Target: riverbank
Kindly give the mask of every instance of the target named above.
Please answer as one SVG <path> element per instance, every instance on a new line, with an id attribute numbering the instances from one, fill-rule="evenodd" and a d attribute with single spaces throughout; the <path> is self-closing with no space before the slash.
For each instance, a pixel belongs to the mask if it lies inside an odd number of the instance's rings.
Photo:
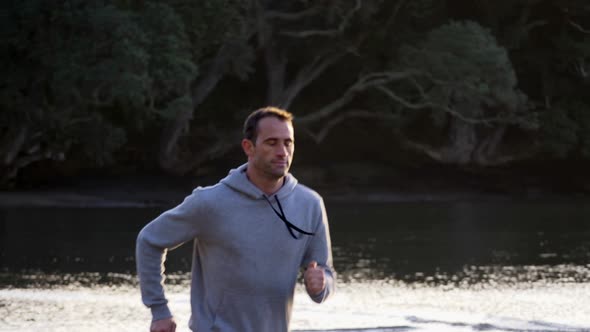
<path id="1" fill-rule="evenodd" d="M 158 207 L 164 208 L 171 207 L 181 202 L 183 198 L 190 194 L 191 190 L 179 190 L 132 192 L 121 191 L 111 192 L 106 192 L 98 190 L 90 191 L 70 191 L 66 189 L 55 189 L 53 190 L 39 190 L 0 192 L 0 208 L 56 207 L 83 208 L 135 208 Z M 586 199 L 590 196 L 575 193 L 570 195 L 534 192 L 526 195 L 512 194 L 499 194 L 475 192 L 389 192 L 384 190 L 368 192 L 349 192 L 341 193 L 333 191 L 323 195 L 324 199 L 331 202 L 368 202 L 385 203 L 408 202 L 432 202 L 505 200 L 553 200 Z"/>
<path id="2" fill-rule="evenodd" d="M 553 200 L 590 198 L 590 190 L 586 190 L 584 185 L 576 187 L 557 178 L 549 180 L 538 177 L 522 177 L 517 174 L 490 176 L 482 176 L 459 174 L 398 173 L 384 177 L 365 173 L 351 172 L 349 179 L 342 176 L 335 179 L 326 178 L 324 173 L 308 169 L 296 174 L 300 182 L 311 187 L 317 191 L 328 201 L 396 202 L 449 201 L 481 200 L 530 199 L 535 200 L 544 199 Z M 167 207 L 176 205 L 196 187 L 214 184 L 225 175 L 219 174 L 206 177 L 176 177 L 157 175 L 133 175 L 101 177 L 97 176 L 62 179 L 34 187 L 0 191 L 0 207 Z"/>

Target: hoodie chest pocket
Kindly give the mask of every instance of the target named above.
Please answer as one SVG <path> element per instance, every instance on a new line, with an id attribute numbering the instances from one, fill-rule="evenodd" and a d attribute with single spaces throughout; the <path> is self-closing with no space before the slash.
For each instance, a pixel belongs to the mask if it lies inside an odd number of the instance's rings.
<path id="1" fill-rule="evenodd" d="M 211 330 L 215 332 L 277 332 L 288 331 L 288 324 L 290 317 L 291 307 L 291 303 L 287 297 L 273 297 L 256 295 L 225 292 L 220 303 L 215 311 L 215 316 Z"/>

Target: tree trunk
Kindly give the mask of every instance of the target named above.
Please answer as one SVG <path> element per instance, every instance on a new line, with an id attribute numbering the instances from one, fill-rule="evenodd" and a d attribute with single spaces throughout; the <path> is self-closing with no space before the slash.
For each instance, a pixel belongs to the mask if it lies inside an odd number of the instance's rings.
<path id="1" fill-rule="evenodd" d="M 477 138 L 474 125 L 465 122 L 457 118 L 451 118 L 451 126 L 449 134 L 449 146 L 444 149 L 442 154 L 442 158 L 445 163 L 460 165 L 466 165 L 472 162 L 472 157 L 477 145 Z"/>
<path id="2" fill-rule="evenodd" d="M 285 90 L 287 58 L 282 54 L 279 55 L 272 47 L 267 47 L 265 51 L 266 68 L 268 84 L 267 89 L 267 104 L 270 105 L 283 108 L 288 108 L 289 105 L 284 104 L 283 97 Z"/>
<path id="3" fill-rule="evenodd" d="M 495 128 L 491 134 L 489 135 L 482 141 L 474 152 L 473 159 L 476 164 L 483 166 L 491 165 L 496 163 L 498 155 L 498 148 L 503 138 L 506 131 L 506 126 L 502 124 L 502 126 Z"/>
<path id="4" fill-rule="evenodd" d="M 0 153 L 2 156 L 2 164 L 6 166 L 13 164 L 14 161 L 24 145 L 27 139 L 28 133 L 28 127 L 23 125 L 18 130 L 14 136 L 10 131 L 3 136 L 2 146 L 2 150 L 1 148 Z"/>
<path id="5" fill-rule="evenodd" d="M 449 133 L 449 139 L 446 145 L 437 148 L 426 144 L 413 141 L 406 138 L 402 138 L 402 143 L 404 147 L 426 155 L 432 159 L 443 164 L 449 164 L 463 166 L 472 163 L 472 156 L 477 144 L 475 129 L 473 125 L 465 122 L 457 118 L 451 118 L 451 127 Z"/>
<path id="6" fill-rule="evenodd" d="M 217 139 L 216 142 L 210 145 L 205 149 L 201 151 L 192 158 L 179 166 L 178 170 L 180 174 L 185 174 L 195 169 L 206 162 L 226 155 L 230 151 L 240 146 L 241 131 L 235 130 Z"/>
<path id="7" fill-rule="evenodd" d="M 31 133 L 28 126 L 23 125 L 15 131 L 6 134 L 0 143 L 2 147 L 0 151 L 1 160 L 0 167 L 0 185 L 9 185 L 17 176 L 20 170 L 38 161 L 52 159 L 62 161 L 65 159 L 65 152 L 52 150 L 49 148 L 42 149 L 36 142 L 42 133 Z"/>
<path id="8" fill-rule="evenodd" d="M 161 168 L 168 172 L 175 174 L 182 174 L 186 168 L 183 165 L 184 161 L 179 158 L 178 145 L 180 139 L 188 130 L 194 113 L 199 106 L 213 90 L 225 74 L 225 68 L 230 58 L 225 53 L 225 46 L 222 46 L 213 62 L 201 79 L 197 81 L 193 88 L 191 96 L 192 102 L 192 107 L 179 113 L 176 118 L 167 123 L 160 140 L 159 163 Z"/>

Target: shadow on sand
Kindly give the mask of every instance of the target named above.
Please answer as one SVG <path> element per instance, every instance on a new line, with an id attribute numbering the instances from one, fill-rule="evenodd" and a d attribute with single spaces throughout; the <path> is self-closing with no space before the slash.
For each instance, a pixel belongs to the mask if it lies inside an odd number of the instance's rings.
<path id="1" fill-rule="evenodd" d="M 499 321 L 496 323 L 472 323 L 456 322 L 421 318 L 414 316 L 409 316 L 404 318 L 414 326 L 399 326 L 385 327 L 363 328 L 332 329 L 314 330 L 295 330 L 292 332 L 398 332 L 411 331 L 421 332 L 431 331 L 433 332 L 442 330 L 446 331 L 491 331 L 516 332 L 590 332 L 590 328 L 575 327 L 538 321 L 523 321 L 515 320 Z"/>

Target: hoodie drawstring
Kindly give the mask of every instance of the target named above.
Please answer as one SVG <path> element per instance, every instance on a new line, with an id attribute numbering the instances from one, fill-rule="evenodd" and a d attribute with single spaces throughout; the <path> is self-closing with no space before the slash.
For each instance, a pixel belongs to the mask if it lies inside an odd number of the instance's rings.
<path id="1" fill-rule="evenodd" d="M 274 196 L 280 211 L 281 212 L 277 211 L 270 201 L 266 196 L 267 195 L 262 195 L 269 204 L 277 216 L 284 222 L 287 229 L 291 235 L 294 239 L 300 239 L 294 234 L 293 230 L 294 230 L 302 234 L 309 235 L 313 236 L 315 233 L 308 232 L 301 229 L 296 226 L 287 220 L 278 197 L 276 195 Z"/>

